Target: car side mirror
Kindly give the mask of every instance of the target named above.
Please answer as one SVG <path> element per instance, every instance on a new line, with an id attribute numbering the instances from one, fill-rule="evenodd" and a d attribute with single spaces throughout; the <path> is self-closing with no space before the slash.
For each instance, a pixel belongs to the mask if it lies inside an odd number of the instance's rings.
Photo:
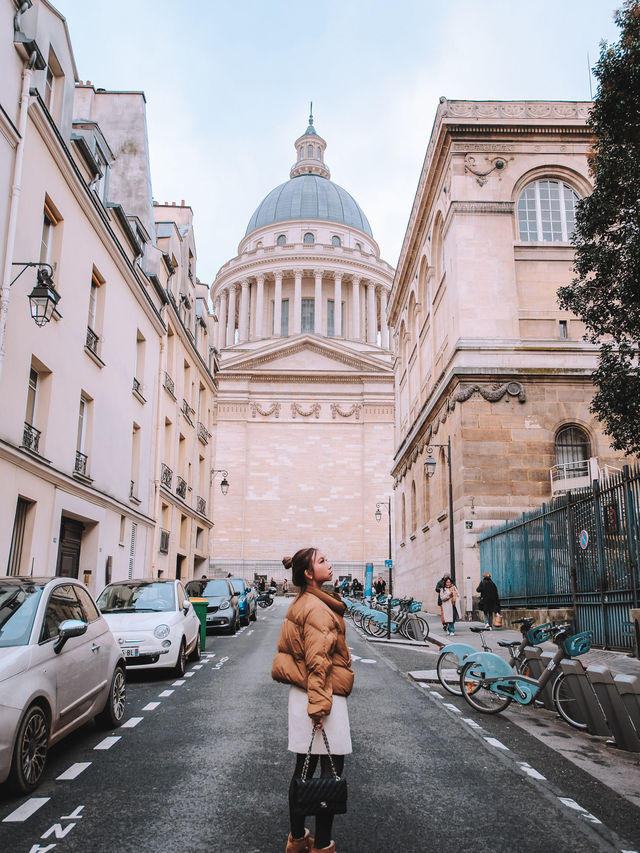
<path id="1" fill-rule="evenodd" d="M 70 638 L 83 635 L 87 629 L 87 623 L 81 620 L 69 619 L 60 623 L 58 631 L 58 637 L 54 644 L 53 649 L 56 654 L 60 653 L 65 644 Z"/>
<path id="2" fill-rule="evenodd" d="M 187 613 L 192 606 L 191 600 L 185 599 L 183 603 L 183 610 L 185 614 Z"/>

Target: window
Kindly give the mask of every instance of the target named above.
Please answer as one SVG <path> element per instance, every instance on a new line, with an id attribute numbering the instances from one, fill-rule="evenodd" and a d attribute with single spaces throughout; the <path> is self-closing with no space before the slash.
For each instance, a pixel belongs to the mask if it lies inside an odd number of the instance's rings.
<path id="1" fill-rule="evenodd" d="M 334 300 L 327 300 L 327 336 L 330 337 L 340 336 L 340 337 L 344 336 L 344 323 L 345 303 L 341 302 L 342 311 L 341 320 L 342 322 L 340 331 L 337 336 L 335 332 L 335 321 Z"/>
<path id="2" fill-rule="evenodd" d="M 288 336 L 289 326 L 289 299 L 283 299 L 281 303 L 281 336 Z"/>
<path id="3" fill-rule="evenodd" d="M 312 146 L 311 144 L 307 146 L 307 154 L 308 158 L 313 158 L 313 150 L 314 152 L 313 144 Z"/>
<path id="4" fill-rule="evenodd" d="M 100 617 L 100 613 L 90 596 L 84 588 L 80 587 L 75 587 L 75 591 L 78 597 L 86 618 L 83 620 L 89 623 L 94 621 Z"/>
<path id="5" fill-rule="evenodd" d="M 105 280 L 94 266 L 91 277 L 87 326 L 87 331 L 85 347 L 97 356 L 102 326 L 104 305 L 103 301 L 104 290 L 101 288 Z"/>
<path id="6" fill-rule="evenodd" d="M 39 376 L 37 371 L 32 367 L 30 371 L 28 387 L 27 406 L 25 416 L 25 422 L 31 425 L 35 423 L 38 386 L 38 380 Z"/>
<path id="7" fill-rule="evenodd" d="M 86 447 L 87 429 L 89 417 L 89 401 L 83 394 L 80 399 L 77 436 L 76 451 L 76 457 L 74 471 L 83 476 L 87 476 L 87 454 L 85 453 Z"/>
<path id="8" fill-rule="evenodd" d="M 564 320 L 559 320 L 559 334 L 560 338 L 564 339 L 568 338 L 568 321 Z"/>
<path id="9" fill-rule="evenodd" d="M 46 609 L 40 641 L 44 641 L 57 637 L 60 623 L 68 619 L 72 619 L 84 621 L 84 613 L 72 585 L 59 585 L 53 590 Z"/>
<path id="10" fill-rule="evenodd" d="M 331 239 L 331 242 L 332 246 L 341 246 L 341 240 L 339 236 L 335 235 L 333 235 Z"/>
<path id="11" fill-rule="evenodd" d="M 414 531 L 417 529 L 417 517 L 416 494 L 416 490 L 415 481 L 412 481 L 411 486 L 411 501 L 410 505 L 411 513 L 411 530 Z"/>
<path id="12" fill-rule="evenodd" d="M 303 298 L 301 308 L 301 332 L 314 332 L 315 316 L 315 299 L 311 298 Z"/>
<path id="13" fill-rule="evenodd" d="M 21 574 L 21 566 L 23 562 L 23 554 L 26 538 L 27 522 L 30 508 L 34 507 L 33 503 L 19 496 L 17 502 L 11 541 L 7 566 L 7 575 L 12 576 L 17 576 Z"/>
<path id="14" fill-rule="evenodd" d="M 545 179 L 533 182 L 524 189 L 519 198 L 517 208 L 518 214 L 519 240 L 526 241 L 565 242 L 569 241 L 575 226 L 575 209 L 579 196 L 572 187 L 562 181 Z"/>
<path id="15" fill-rule="evenodd" d="M 286 244 L 287 240 L 286 235 L 282 234 L 280 234 L 277 238 L 276 242 L 278 246 L 282 246 Z"/>
<path id="16" fill-rule="evenodd" d="M 307 245 L 311 245 L 314 244 L 315 240 L 314 235 L 310 232 L 306 232 L 304 235 L 303 239 L 303 243 Z"/>
<path id="17" fill-rule="evenodd" d="M 562 428 L 557 434 L 555 441 L 556 464 L 563 467 L 563 478 L 583 477 L 588 475 L 589 471 L 588 461 L 591 455 L 589 438 L 586 432 L 579 427 L 573 425 Z"/>
<path id="18" fill-rule="evenodd" d="M 61 237 L 61 233 L 58 227 L 63 219 L 47 195 L 45 199 L 43 214 L 43 222 L 40 252 L 39 259 L 40 263 L 46 263 L 54 267 L 57 259 Z"/>
<path id="19" fill-rule="evenodd" d="M 402 493 L 401 500 L 401 539 L 404 540 L 406 539 L 406 506 L 405 495 L 406 494 Z"/>
<path id="20" fill-rule="evenodd" d="M 50 47 L 45 76 L 45 82 L 44 101 L 47 109 L 54 119 L 57 119 L 60 105 L 62 101 L 63 89 L 62 83 L 64 76 L 60 65 L 54 51 Z"/>
<path id="21" fill-rule="evenodd" d="M 355 248 L 360 251 L 362 251 L 362 245 L 358 242 L 355 243 Z"/>

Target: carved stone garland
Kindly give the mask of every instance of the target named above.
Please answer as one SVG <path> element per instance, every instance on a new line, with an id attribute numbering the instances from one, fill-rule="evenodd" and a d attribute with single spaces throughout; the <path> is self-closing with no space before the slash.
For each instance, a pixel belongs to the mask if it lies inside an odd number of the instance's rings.
<path id="1" fill-rule="evenodd" d="M 500 156 L 484 158 L 489 167 L 481 168 L 476 161 L 476 157 L 471 154 L 467 154 L 464 160 L 465 172 L 469 172 L 476 176 L 477 182 L 480 186 L 484 186 L 487 182 L 487 176 L 495 171 L 499 173 L 503 171 L 507 166 L 508 161 L 515 159 L 512 157 L 507 158 Z"/>
<path id="2" fill-rule="evenodd" d="M 353 404 L 349 410 L 345 412 L 343 412 L 339 404 L 331 404 L 332 419 L 336 419 L 337 415 L 344 418 L 348 418 L 355 414 L 355 418 L 358 419 L 360 418 L 360 413 L 362 409 L 362 404 Z"/>
<path id="3" fill-rule="evenodd" d="M 252 417 L 256 417 L 257 413 L 264 417 L 268 417 L 274 414 L 276 418 L 279 418 L 280 411 L 281 405 L 279 402 L 275 402 L 266 410 L 262 409 L 259 403 L 251 402 L 251 409 Z"/>
<path id="4" fill-rule="evenodd" d="M 302 417 L 309 417 L 313 415 L 318 420 L 321 408 L 321 406 L 318 402 L 311 405 L 311 408 L 307 411 L 301 408 L 298 403 L 291 403 L 291 413 L 294 419 L 298 414 Z"/>

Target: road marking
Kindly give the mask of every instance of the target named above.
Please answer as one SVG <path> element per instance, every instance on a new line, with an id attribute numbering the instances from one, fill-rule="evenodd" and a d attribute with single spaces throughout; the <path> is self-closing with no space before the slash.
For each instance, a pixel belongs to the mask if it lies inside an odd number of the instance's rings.
<path id="1" fill-rule="evenodd" d="M 252 629 L 247 632 L 249 637 L 253 632 L 253 629 Z"/>
<path id="2" fill-rule="evenodd" d="M 156 709 L 161 703 L 159 702 L 151 702 L 142 708 L 143 711 L 151 711 Z"/>
<path id="3" fill-rule="evenodd" d="M 353 654 L 352 653 L 351 658 L 354 661 L 362 659 L 360 657 L 360 656 Z"/>
<path id="4" fill-rule="evenodd" d="M 172 686 L 181 686 L 185 684 L 186 683 L 184 679 L 179 679 L 172 683 Z"/>
<path id="5" fill-rule="evenodd" d="M 186 672 L 185 674 L 185 678 L 191 677 L 196 673 L 192 672 Z"/>
<path id="6" fill-rule="evenodd" d="M 163 691 L 159 694 L 159 698 L 166 698 L 172 695 L 172 693 L 176 691 L 168 689 Z"/>
<path id="7" fill-rule="evenodd" d="M 143 719 L 143 717 L 130 717 L 126 722 L 122 724 L 122 728 L 133 728 L 139 724 Z"/>
<path id="8" fill-rule="evenodd" d="M 482 727 L 474 720 L 470 718 L 463 718 L 463 721 L 469 725 L 471 727 L 475 729 L 481 729 Z"/>
<path id="9" fill-rule="evenodd" d="M 491 745 L 502 750 L 509 751 L 509 748 L 507 747 L 501 742 L 495 738 L 491 737 L 485 737 L 484 739 Z"/>
<path id="10" fill-rule="evenodd" d="M 602 822 L 592 814 L 588 812 L 574 800 L 570 798 L 560 797 L 558 798 L 565 806 L 579 812 L 581 816 L 590 822 L 597 824 Z"/>
<path id="11" fill-rule="evenodd" d="M 432 690 L 430 690 L 430 695 L 434 697 L 439 699 L 443 699 L 445 697 L 444 696 L 436 691 Z"/>
<path id="12" fill-rule="evenodd" d="M 374 659 L 369 659 L 361 658 L 360 661 L 361 663 L 370 664 L 374 664 L 378 662 Z"/>
<path id="13" fill-rule="evenodd" d="M 203 666 L 202 664 L 198 664 L 193 666 L 193 670 L 198 670 L 203 668 Z"/>
<path id="14" fill-rule="evenodd" d="M 526 774 L 533 778 L 546 781 L 546 777 L 545 777 L 527 763 L 525 762 L 518 762 L 519 764 Z"/>
<path id="15" fill-rule="evenodd" d="M 90 766 L 91 762 L 80 762 L 72 765 L 65 771 L 57 777 L 58 781 L 72 780 L 78 777 L 86 768 Z"/>
<path id="16" fill-rule="evenodd" d="M 14 811 L 4 818 L 2 822 L 23 822 L 26 820 L 51 799 L 48 797 L 39 798 L 31 798 L 24 803 Z"/>
<path id="17" fill-rule="evenodd" d="M 445 702 L 444 704 L 443 702 L 443 707 L 445 707 L 451 710 L 456 713 L 462 713 L 456 706 L 450 703 Z"/>
<path id="18" fill-rule="evenodd" d="M 96 750 L 108 750 L 116 743 L 122 738 L 119 736 L 111 736 L 106 738 L 93 748 Z"/>

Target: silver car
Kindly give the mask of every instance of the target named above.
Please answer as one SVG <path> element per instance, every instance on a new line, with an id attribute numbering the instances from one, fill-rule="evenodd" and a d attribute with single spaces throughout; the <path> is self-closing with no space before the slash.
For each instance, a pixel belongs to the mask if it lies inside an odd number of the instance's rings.
<path id="1" fill-rule="evenodd" d="M 40 782 L 45 767 L 48 748 L 93 717 L 104 727 L 112 728 L 120 725 L 124 719 L 126 695 L 124 659 L 106 623 L 86 587 L 75 579 L 58 577 L 51 578 L 2 577 L 0 581 L 0 742 L 0 784 L 6 780 L 16 792 L 30 793 Z"/>

